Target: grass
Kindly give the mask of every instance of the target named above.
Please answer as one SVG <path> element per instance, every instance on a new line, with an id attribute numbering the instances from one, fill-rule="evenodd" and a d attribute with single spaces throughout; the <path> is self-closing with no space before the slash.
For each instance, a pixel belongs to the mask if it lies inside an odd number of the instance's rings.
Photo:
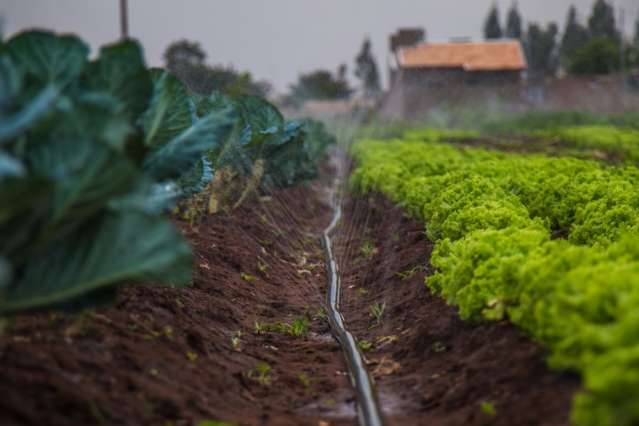
<path id="1" fill-rule="evenodd" d="M 250 283 L 254 283 L 257 279 L 257 277 L 253 276 L 253 275 L 242 272 L 241 274 L 241 278 L 245 281 Z"/>
<path id="2" fill-rule="evenodd" d="M 247 373 L 248 378 L 257 382 L 261 385 L 265 386 L 269 386 L 272 382 L 272 368 L 267 362 L 259 361 L 255 368 L 254 368 Z"/>
<path id="3" fill-rule="evenodd" d="M 497 414 L 497 410 L 495 406 L 492 402 L 486 401 L 482 401 L 480 404 L 480 408 L 481 412 L 487 416 L 491 417 L 495 417 Z"/>
<path id="4" fill-rule="evenodd" d="M 396 274 L 400 279 L 405 280 L 412 278 L 416 273 L 424 271 L 424 266 L 422 265 L 418 265 L 405 271 L 401 272 L 397 272 Z"/>
<path id="5" fill-rule="evenodd" d="M 359 340 L 357 344 L 360 350 L 364 351 L 368 351 L 372 349 L 373 347 L 373 343 L 367 340 Z"/>
<path id="6" fill-rule="evenodd" d="M 266 323 L 261 323 L 255 320 L 254 328 L 254 332 L 259 335 L 269 333 L 274 333 L 296 337 L 305 337 L 309 331 L 309 320 L 305 317 L 301 317 L 294 319 L 292 323 L 279 322 L 270 324 Z"/>
<path id="7" fill-rule="evenodd" d="M 380 303 L 376 303 L 370 306 L 369 310 L 369 314 L 371 318 L 372 318 L 374 322 L 371 328 L 374 327 L 379 326 L 381 323 L 382 318 L 384 314 L 386 306 L 385 302 L 381 304 Z"/>
<path id="8" fill-rule="evenodd" d="M 298 375 L 298 379 L 304 388 L 306 393 L 310 393 L 311 389 L 311 381 L 308 375 L 304 372 L 303 372 Z"/>
<path id="9" fill-rule="evenodd" d="M 370 260 L 373 256 L 377 254 L 378 251 L 372 241 L 367 239 L 368 240 L 365 240 L 360 248 L 360 252 L 362 256 L 365 260 Z"/>

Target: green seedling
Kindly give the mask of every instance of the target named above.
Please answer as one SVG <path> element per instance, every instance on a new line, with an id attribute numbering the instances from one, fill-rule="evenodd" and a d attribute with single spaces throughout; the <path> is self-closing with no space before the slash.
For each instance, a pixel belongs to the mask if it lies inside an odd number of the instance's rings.
<path id="1" fill-rule="evenodd" d="M 368 294 L 368 290 L 360 287 L 360 288 L 357 289 L 357 295 L 361 297 L 362 297 Z"/>
<path id="2" fill-rule="evenodd" d="M 196 426 L 236 426 L 236 424 L 227 422 L 211 420 L 204 420 L 197 423 Z"/>
<path id="3" fill-rule="evenodd" d="M 309 393 L 311 388 L 311 381 L 307 374 L 305 372 L 298 374 L 298 379 L 304 388 L 306 393 Z"/>
<path id="4" fill-rule="evenodd" d="M 231 343 L 234 350 L 239 350 L 240 348 L 241 342 L 240 338 L 236 336 L 232 336 L 231 339 Z"/>
<path id="5" fill-rule="evenodd" d="M 267 271 L 269 267 L 269 265 L 260 258 L 258 258 L 257 267 L 260 272 L 265 275 L 267 275 Z"/>
<path id="6" fill-rule="evenodd" d="M 254 330 L 255 334 L 262 335 L 260 334 L 264 334 L 268 331 L 267 327 L 268 328 L 266 324 L 263 324 L 259 322 L 256 320 L 254 323 Z"/>
<path id="7" fill-rule="evenodd" d="M 367 340 L 361 340 L 359 341 L 358 342 L 358 347 L 363 351 L 368 351 L 372 349 L 373 345 L 373 343 Z"/>
<path id="8" fill-rule="evenodd" d="M 245 281 L 250 283 L 254 283 L 257 279 L 258 278 L 254 276 L 243 272 L 241 274 L 241 278 Z"/>
<path id="9" fill-rule="evenodd" d="M 319 308 L 313 317 L 314 320 L 325 321 L 328 319 L 328 315 L 325 309 L 323 308 Z"/>
<path id="10" fill-rule="evenodd" d="M 305 317 L 301 317 L 294 320 L 291 324 L 282 322 L 271 324 L 262 324 L 255 320 L 255 327 L 254 325 L 255 334 L 263 334 L 271 332 L 294 337 L 303 337 L 307 335 L 309 330 L 309 320 Z"/>
<path id="11" fill-rule="evenodd" d="M 439 341 L 437 341 L 433 343 L 431 347 L 432 347 L 433 352 L 437 353 L 441 353 L 446 352 L 448 348 L 441 342 Z"/>
<path id="12" fill-rule="evenodd" d="M 243 335 L 243 331 L 239 330 L 232 335 L 231 340 L 232 347 L 237 351 L 241 351 L 240 347 L 241 343 L 241 338 Z"/>
<path id="13" fill-rule="evenodd" d="M 490 417 L 494 417 L 497 415 L 497 411 L 495 405 L 491 402 L 486 401 L 482 401 L 480 404 L 480 409 L 482 413 Z"/>
<path id="14" fill-rule="evenodd" d="M 374 256 L 376 255 L 378 251 L 377 249 L 372 242 L 373 241 L 366 239 L 360 248 L 360 252 L 362 256 L 365 260 L 369 260 Z"/>
<path id="15" fill-rule="evenodd" d="M 372 327 L 379 326 L 381 323 L 382 318 L 386 307 L 386 303 L 385 302 L 381 304 L 377 303 L 376 303 L 370 306 L 369 313 L 370 317 L 374 320 L 374 325 L 373 323 Z"/>
<path id="16" fill-rule="evenodd" d="M 247 373 L 247 377 L 255 381 L 264 386 L 268 386 L 272 383 L 272 379 L 271 375 L 272 369 L 270 365 L 267 362 L 259 361 L 255 368 L 251 370 Z"/>
<path id="17" fill-rule="evenodd" d="M 412 278 L 415 274 L 424 270 L 424 268 L 422 265 L 418 265 L 414 267 L 405 271 L 396 273 L 396 274 L 400 279 L 405 280 Z"/>

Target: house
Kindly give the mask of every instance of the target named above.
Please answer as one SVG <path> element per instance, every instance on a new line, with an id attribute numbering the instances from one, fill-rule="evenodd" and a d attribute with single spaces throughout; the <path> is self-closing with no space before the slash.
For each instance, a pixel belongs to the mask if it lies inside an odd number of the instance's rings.
<path id="1" fill-rule="evenodd" d="M 445 105 L 462 105 L 467 106 L 491 103 L 519 103 L 524 89 L 523 79 L 527 64 L 523 49 L 520 41 L 507 39 L 490 41 L 474 42 L 467 39 L 455 39 L 448 42 L 423 42 L 424 34 L 414 29 L 405 29 L 399 31 L 390 38 L 391 57 L 389 65 L 390 88 L 380 105 L 380 112 L 386 117 L 418 118 L 427 112 Z"/>
<path id="2" fill-rule="evenodd" d="M 521 82 L 523 73 L 527 66 L 521 43 L 517 40 L 503 40 L 474 42 L 463 40 L 442 43 L 423 43 L 412 46 L 405 46 L 398 48 L 394 54 L 395 64 L 391 87 L 397 84 L 414 87 L 438 87 L 461 86 L 517 84 Z"/>

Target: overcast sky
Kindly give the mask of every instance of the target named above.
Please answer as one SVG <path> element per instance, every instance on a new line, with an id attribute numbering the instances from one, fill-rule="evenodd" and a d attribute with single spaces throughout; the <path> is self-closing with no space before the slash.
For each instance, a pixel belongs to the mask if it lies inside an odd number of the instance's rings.
<path id="1" fill-rule="evenodd" d="M 443 40 L 457 36 L 480 37 L 482 24 L 488 9 L 494 0 L 229 0 L 129 0 L 131 35 L 143 42 L 148 62 L 153 65 L 162 65 L 162 52 L 171 41 L 183 38 L 200 41 L 209 56 L 209 61 L 251 71 L 257 78 L 271 81 L 279 92 L 285 90 L 298 74 L 321 67 L 336 69 L 340 63 L 348 63 L 351 74 L 353 60 L 365 36 L 370 36 L 380 65 L 384 69 L 388 57 L 387 36 L 401 26 L 419 26 L 427 28 L 429 40 Z M 95 47 L 116 40 L 119 33 L 118 0 L 0 0 L 0 16 L 4 17 L 5 35 L 33 27 L 47 28 L 62 32 L 77 32 Z M 519 0 L 520 11 L 526 21 L 548 22 L 553 19 L 562 25 L 570 3 L 577 4 L 583 20 L 588 14 L 594 0 Z M 616 0 L 614 4 L 625 9 L 627 33 L 631 33 L 632 24 L 639 14 L 639 0 Z M 503 15 L 513 0 L 497 0 Z"/>

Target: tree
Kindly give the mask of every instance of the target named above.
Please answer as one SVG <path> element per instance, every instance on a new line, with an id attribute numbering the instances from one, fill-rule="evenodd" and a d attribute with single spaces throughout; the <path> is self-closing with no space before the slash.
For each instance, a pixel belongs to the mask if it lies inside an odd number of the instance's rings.
<path id="1" fill-rule="evenodd" d="M 620 55 L 619 44 L 614 40 L 608 37 L 595 37 L 576 52 L 570 64 L 570 72 L 576 74 L 606 74 L 619 69 L 620 65 Z"/>
<path id="2" fill-rule="evenodd" d="M 361 49 L 355 60 L 356 65 L 355 72 L 355 76 L 360 80 L 364 96 L 368 98 L 377 96 L 381 92 L 380 77 L 376 61 L 372 53 L 372 47 L 370 39 L 366 38 L 364 41 Z"/>
<path id="3" fill-rule="evenodd" d="M 591 38 L 606 37 L 613 40 L 619 44 L 620 39 L 620 34 L 617 30 L 615 20 L 615 12 L 613 6 L 609 4 L 606 0 L 596 0 L 590 17 L 588 21 L 588 27 Z"/>
<path id="4" fill-rule="evenodd" d="M 310 100 L 333 100 L 348 99 L 353 92 L 345 78 L 347 69 L 345 65 L 341 65 L 336 76 L 327 70 L 318 70 L 301 75 L 296 83 L 290 87 L 290 94 L 283 99 L 285 104 L 298 106 L 305 101 Z"/>
<path id="5" fill-rule="evenodd" d="M 180 40 L 169 45 L 164 54 L 164 58 L 166 63 L 167 69 L 175 73 L 179 73 L 184 67 L 194 67 L 204 65 L 206 54 L 199 43 L 186 40 Z"/>
<path id="6" fill-rule="evenodd" d="M 518 9 L 517 1 L 514 1 L 508 14 L 506 28 L 506 37 L 516 39 L 522 39 L 522 19 Z"/>
<path id="7" fill-rule="evenodd" d="M 576 6 L 572 5 L 569 10 L 566 21 L 564 33 L 561 41 L 560 54 L 561 59 L 564 64 L 568 64 L 573 54 L 587 43 L 589 39 L 588 31 L 585 26 L 580 23 L 578 18 Z"/>
<path id="8" fill-rule="evenodd" d="M 636 20 L 635 25 L 634 41 L 635 47 L 639 49 L 639 15 Z"/>
<path id="9" fill-rule="evenodd" d="M 533 78 L 541 78 L 555 73 L 558 65 L 557 56 L 557 43 L 558 27 L 555 23 L 551 23 L 544 29 L 539 25 L 535 23 L 530 23 L 528 29 L 524 43 L 528 61 L 529 69 Z"/>
<path id="10" fill-rule="evenodd" d="M 502 38 L 503 34 L 500 22 L 499 16 L 499 12 L 496 4 L 493 4 L 484 25 L 484 33 L 485 39 L 498 39 Z"/>
<path id="11" fill-rule="evenodd" d="M 271 88 L 267 82 L 261 81 L 254 81 L 250 73 L 237 71 L 231 67 L 219 66 L 207 66 L 206 61 L 207 56 L 199 43 L 186 40 L 181 40 L 171 44 L 164 53 L 166 68 L 188 86 L 190 90 L 203 94 L 209 94 L 216 90 L 232 95 L 250 95 L 267 96 Z"/>

